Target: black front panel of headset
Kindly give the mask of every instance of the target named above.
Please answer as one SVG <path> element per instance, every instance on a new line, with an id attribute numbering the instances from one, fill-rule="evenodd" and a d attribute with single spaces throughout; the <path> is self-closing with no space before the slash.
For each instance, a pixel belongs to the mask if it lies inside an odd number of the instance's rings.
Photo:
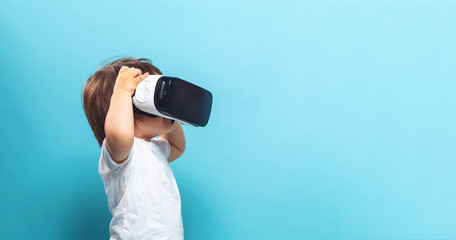
<path id="1" fill-rule="evenodd" d="M 155 95 L 157 109 L 163 114 L 174 117 L 199 126 L 205 126 L 209 120 L 212 104 L 212 94 L 208 91 L 200 87 L 179 78 L 169 77 L 164 76 L 160 78 L 157 84 Z"/>

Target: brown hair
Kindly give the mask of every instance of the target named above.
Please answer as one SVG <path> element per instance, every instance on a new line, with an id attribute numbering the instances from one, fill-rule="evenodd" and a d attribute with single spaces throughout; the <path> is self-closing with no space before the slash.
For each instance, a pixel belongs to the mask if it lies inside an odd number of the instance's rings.
<path id="1" fill-rule="evenodd" d="M 88 79 L 83 88 L 83 108 L 89 123 L 100 147 L 102 146 L 103 139 L 105 138 L 105 133 L 104 128 L 106 116 L 110 105 L 110 100 L 112 95 L 115 82 L 119 71 L 122 66 L 134 67 L 140 69 L 142 73 L 149 72 L 150 75 L 156 74 L 162 76 L 162 72 L 156 67 L 152 63 L 148 58 L 141 58 L 137 59 L 132 57 L 122 57 L 105 64 L 101 69 L 98 67 L 97 71 L 91 76 Z"/>

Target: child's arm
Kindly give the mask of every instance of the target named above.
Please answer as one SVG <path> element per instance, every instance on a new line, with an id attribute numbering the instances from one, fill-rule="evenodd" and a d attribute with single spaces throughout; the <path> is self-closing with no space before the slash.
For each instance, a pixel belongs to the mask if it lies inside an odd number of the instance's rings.
<path id="1" fill-rule="evenodd" d="M 118 163 L 125 161 L 130 153 L 134 140 L 134 121 L 132 105 L 132 96 L 139 82 L 145 79 L 149 75 L 146 73 L 141 75 L 141 70 L 134 68 L 130 68 L 123 66 L 120 70 L 116 80 L 112 96 L 111 95 L 110 105 L 106 117 L 105 124 L 106 146 L 113 160 Z"/>
<path id="2" fill-rule="evenodd" d="M 186 145 L 184 132 L 183 131 L 182 127 L 178 122 L 174 122 L 174 129 L 170 132 L 166 134 L 162 135 L 160 135 L 160 138 L 166 139 L 170 144 L 170 148 L 171 148 L 170 154 L 168 158 L 168 162 L 172 162 L 178 158 L 184 153 Z"/>

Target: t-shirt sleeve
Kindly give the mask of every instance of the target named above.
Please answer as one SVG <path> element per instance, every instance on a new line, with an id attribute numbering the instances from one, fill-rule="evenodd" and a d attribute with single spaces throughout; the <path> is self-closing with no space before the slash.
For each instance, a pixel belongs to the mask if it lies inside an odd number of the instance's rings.
<path id="1" fill-rule="evenodd" d="M 106 137 L 103 141 L 102 146 L 102 158 L 106 166 L 113 171 L 118 171 L 120 170 L 131 161 L 131 159 L 135 152 L 135 139 L 132 148 L 126 160 L 120 164 L 114 161 L 106 146 Z"/>
<path id="2" fill-rule="evenodd" d="M 166 159 L 170 158 L 169 157 L 170 151 L 170 145 L 168 141 L 166 139 L 158 137 L 159 138 L 153 138 L 152 137 L 151 142 L 154 142 L 164 154 Z"/>

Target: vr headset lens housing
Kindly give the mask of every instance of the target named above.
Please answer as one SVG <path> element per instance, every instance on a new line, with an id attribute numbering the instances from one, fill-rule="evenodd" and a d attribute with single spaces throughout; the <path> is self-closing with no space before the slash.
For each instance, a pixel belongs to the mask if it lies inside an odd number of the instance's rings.
<path id="1" fill-rule="evenodd" d="M 212 94 L 207 90 L 179 78 L 160 75 L 151 75 L 139 83 L 133 97 L 134 110 L 151 117 L 161 116 L 167 118 L 174 119 L 184 124 L 192 126 L 199 126 L 203 127 L 207 125 L 210 116 L 212 104 Z"/>

